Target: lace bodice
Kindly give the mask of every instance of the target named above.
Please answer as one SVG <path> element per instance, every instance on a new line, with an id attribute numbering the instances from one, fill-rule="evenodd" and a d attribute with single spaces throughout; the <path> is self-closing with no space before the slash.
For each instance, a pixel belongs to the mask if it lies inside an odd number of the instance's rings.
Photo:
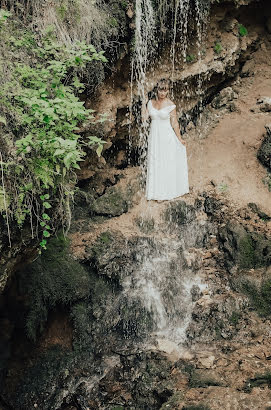
<path id="1" fill-rule="evenodd" d="M 149 100 L 147 106 L 149 114 L 152 120 L 169 120 L 170 118 L 170 112 L 177 106 L 173 104 L 172 104 L 163 108 L 159 110 L 154 107 L 151 100 Z"/>

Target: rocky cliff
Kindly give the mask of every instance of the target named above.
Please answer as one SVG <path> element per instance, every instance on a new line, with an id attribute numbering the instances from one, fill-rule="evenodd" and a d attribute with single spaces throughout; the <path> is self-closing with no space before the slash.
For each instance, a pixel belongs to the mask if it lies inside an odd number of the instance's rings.
<path id="1" fill-rule="evenodd" d="M 144 178 L 139 162 L 137 115 L 140 109 L 138 88 L 130 89 L 130 66 L 127 60 L 127 52 L 117 61 L 115 70 L 86 103 L 96 111 L 109 113 L 110 120 L 98 132 L 108 141 L 99 160 L 91 156 L 86 160 L 78 174 L 78 187 L 75 195 L 71 227 L 67 239 L 61 233 L 50 242 L 47 250 L 39 258 L 28 243 L 23 244 L 31 264 L 23 264 L 20 235 L 14 233 L 14 240 L 18 241 L 16 264 L 12 263 L 11 254 L 4 253 L 9 244 L 3 240 L 3 259 L 13 275 L 1 296 L 1 405 L 3 409 L 146 409 L 268 409 L 271 405 L 270 397 L 271 373 L 270 362 L 271 254 L 270 155 L 271 37 L 268 17 L 271 13 L 269 2 L 243 2 L 216 2 L 212 7 L 203 45 L 199 56 L 194 42 L 188 43 L 190 59 L 176 61 L 173 83 L 173 89 L 183 136 L 187 141 L 190 175 L 190 194 L 170 202 L 146 202 L 144 195 Z M 146 92 L 151 92 L 157 78 L 171 76 L 170 46 L 166 42 L 155 58 L 155 65 L 147 74 Z M 127 4 L 127 19 L 132 19 L 132 6 Z M 239 33 L 240 25 L 248 30 L 244 36 Z M 83 131 L 91 134 L 93 129 Z"/>

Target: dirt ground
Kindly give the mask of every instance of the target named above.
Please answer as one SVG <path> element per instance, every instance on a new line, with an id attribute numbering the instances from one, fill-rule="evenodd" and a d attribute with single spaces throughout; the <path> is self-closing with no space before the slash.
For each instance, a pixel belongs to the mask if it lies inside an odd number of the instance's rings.
<path id="1" fill-rule="evenodd" d="M 237 111 L 226 113 L 205 139 L 199 140 L 187 141 L 187 148 L 189 165 L 190 187 L 196 191 L 202 191 L 208 187 L 211 181 L 230 199 L 238 206 L 244 206 L 250 202 L 254 202 L 267 212 L 271 213 L 271 194 L 263 181 L 267 174 L 267 170 L 258 162 L 256 155 L 265 131 L 264 126 L 271 122 L 271 113 L 254 112 L 250 110 L 256 107 L 257 98 L 271 96 L 271 62 L 270 58 L 271 44 L 267 42 L 262 44 L 260 49 L 252 55 L 252 61 L 254 76 L 241 78 L 232 87 L 239 93 L 236 102 Z"/>

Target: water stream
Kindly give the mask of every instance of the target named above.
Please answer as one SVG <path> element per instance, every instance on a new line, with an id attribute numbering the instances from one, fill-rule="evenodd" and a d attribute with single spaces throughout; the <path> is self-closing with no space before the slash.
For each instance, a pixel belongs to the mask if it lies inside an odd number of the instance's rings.
<path id="1" fill-rule="evenodd" d="M 171 73 L 159 73 L 165 78 L 170 78 L 174 85 L 176 64 L 179 66 L 187 63 L 189 43 L 191 39 L 190 25 L 195 36 L 193 43 L 196 48 L 197 59 L 200 61 L 202 53 L 202 45 L 208 12 L 209 0 L 159 0 L 155 7 L 151 0 L 136 0 L 136 14 L 135 49 L 132 63 L 131 94 L 131 111 L 135 101 L 138 107 L 137 118 L 139 137 L 139 156 L 143 185 L 146 177 L 146 163 L 148 123 L 142 115 L 148 99 L 148 95 L 152 90 L 154 85 L 153 73 L 160 63 L 158 57 L 158 44 L 164 41 L 165 48 L 169 48 L 169 61 L 164 65 L 171 68 Z M 197 286 L 201 288 L 205 286 L 191 269 L 184 268 L 183 257 L 179 252 L 180 242 L 171 238 L 156 243 L 155 251 L 147 246 L 142 255 L 142 259 L 132 277 L 128 277 L 125 283 L 125 291 L 132 297 L 139 298 L 147 310 L 152 313 L 153 319 L 156 325 L 155 334 L 159 337 L 164 337 L 179 344 L 185 341 L 185 333 L 190 321 L 193 305 L 191 293 L 193 287 Z M 186 89 L 187 95 L 191 92 L 197 95 L 200 104 L 202 96 L 202 82 L 199 75 L 195 90 Z M 147 207 L 149 212 L 152 203 L 148 203 Z"/>

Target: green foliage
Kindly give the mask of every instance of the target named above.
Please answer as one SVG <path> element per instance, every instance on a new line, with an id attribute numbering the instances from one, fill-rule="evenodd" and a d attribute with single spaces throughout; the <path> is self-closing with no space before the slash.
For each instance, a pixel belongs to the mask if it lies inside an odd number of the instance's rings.
<path id="1" fill-rule="evenodd" d="M 240 238 L 239 245 L 239 253 L 240 251 L 239 258 L 239 264 L 241 268 L 250 268 L 255 267 L 257 263 L 257 259 L 253 243 L 251 236 L 248 234 Z"/>
<path id="2" fill-rule="evenodd" d="M 37 335 L 41 332 L 47 319 L 49 310 L 58 304 L 64 306 L 68 307 L 79 300 L 83 300 L 89 297 L 91 289 L 91 285 L 89 276 L 81 265 L 75 261 L 68 255 L 67 248 L 68 244 L 64 237 L 59 236 L 51 240 L 46 251 L 33 263 L 19 273 L 19 285 L 21 293 L 28 299 L 28 311 L 26 319 L 26 331 L 29 338 L 35 340 Z"/>
<path id="3" fill-rule="evenodd" d="M 242 38 L 243 37 L 248 35 L 248 31 L 246 27 L 241 24 L 239 26 L 239 34 Z"/>
<path id="4" fill-rule="evenodd" d="M 220 183 L 218 186 L 219 191 L 223 193 L 226 193 L 228 190 L 228 185 L 225 183 Z"/>
<path id="5" fill-rule="evenodd" d="M 196 56 L 193 54 L 190 54 L 186 55 L 186 62 L 188 63 L 192 63 L 196 61 Z"/>
<path id="6" fill-rule="evenodd" d="M 220 54 L 222 52 L 223 48 L 220 42 L 216 42 L 213 48 L 215 53 L 218 54 Z"/>
<path id="7" fill-rule="evenodd" d="M 6 22 L 9 16 L 10 18 L 11 14 L 9 11 L 2 9 L 0 9 L 0 30 L 3 27 Z"/>
<path id="8" fill-rule="evenodd" d="M 12 140 L 17 152 L 11 161 L 4 163 L 7 180 L 12 181 L 9 186 L 11 201 L 13 208 L 13 215 L 21 227 L 27 217 L 31 218 L 35 215 L 41 228 L 42 234 L 41 247 L 46 248 L 47 239 L 50 235 L 51 225 L 50 209 L 58 207 L 60 215 L 63 221 L 69 209 L 69 201 L 72 195 L 72 188 L 75 178 L 74 170 L 80 169 L 80 163 L 85 157 L 85 147 L 89 146 L 101 155 L 104 142 L 99 138 L 91 136 L 86 140 L 82 139 L 79 132 L 84 123 L 94 121 L 93 110 L 86 109 L 79 96 L 84 89 L 84 85 L 80 80 L 82 69 L 91 70 L 91 64 L 96 61 L 107 62 L 102 52 L 97 52 L 93 46 L 78 41 L 68 47 L 61 45 L 55 40 L 53 27 L 49 27 L 43 38 L 35 38 L 31 32 L 13 30 L 12 23 L 3 35 L 0 50 L 4 50 L 4 43 L 8 42 L 10 50 L 10 59 L 6 59 L 4 69 L 9 71 L 9 81 L 2 81 L 0 92 L 0 106 L 6 115 L 1 115 L 0 122 L 6 126 L 8 132 L 12 134 L 12 138 L 6 134 L 1 138 Z M 1 10 L 0 19 L 5 17 L 3 10 Z M 98 122 L 102 122 L 106 119 L 102 117 Z M 6 117 L 10 118 L 7 125 Z"/>

